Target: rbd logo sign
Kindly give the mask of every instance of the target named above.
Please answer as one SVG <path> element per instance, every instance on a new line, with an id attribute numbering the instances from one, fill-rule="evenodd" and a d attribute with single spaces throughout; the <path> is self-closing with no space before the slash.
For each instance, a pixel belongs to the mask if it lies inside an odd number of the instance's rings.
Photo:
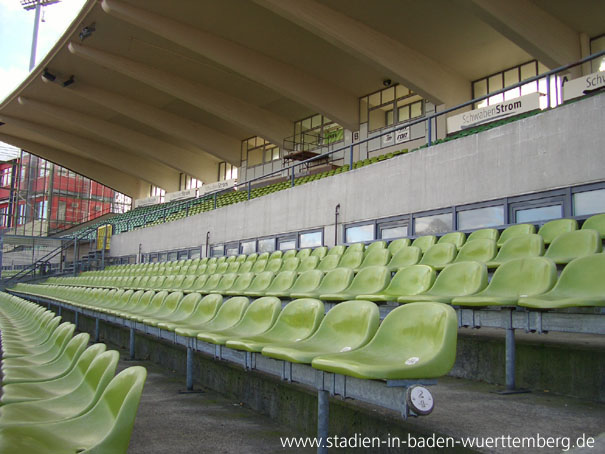
<path id="1" fill-rule="evenodd" d="M 531 111 L 540 108 L 540 98 L 541 94 L 536 92 L 528 95 L 498 103 L 450 117 L 447 120 L 447 131 L 450 133 L 469 128 L 500 119 Z"/>
<path id="2" fill-rule="evenodd" d="M 146 198 L 140 199 L 136 199 L 135 202 L 135 208 L 142 206 L 146 206 L 158 204 L 160 203 L 160 197 L 158 196 L 152 196 Z"/>
<path id="3" fill-rule="evenodd" d="M 394 133 L 390 132 L 382 136 L 382 144 L 383 148 L 385 146 L 392 145 L 394 142 Z"/>
<path id="4" fill-rule="evenodd" d="M 205 185 L 203 185 L 201 189 L 199 189 L 200 196 L 207 193 L 230 188 L 234 186 L 237 180 L 235 179 L 231 179 L 229 180 L 221 181 Z"/>
<path id="5" fill-rule="evenodd" d="M 569 81 L 563 85 L 563 89 L 564 101 L 585 95 L 591 92 L 601 89 L 605 86 L 605 72 L 601 71 L 593 74 Z"/>
<path id="6" fill-rule="evenodd" d="M 395 134 L 395 144 L 398 144 L 406 142 L 410 140 L 410 131 L 409 127 L 408 127 L 401 130 L 396 131 Z"/>

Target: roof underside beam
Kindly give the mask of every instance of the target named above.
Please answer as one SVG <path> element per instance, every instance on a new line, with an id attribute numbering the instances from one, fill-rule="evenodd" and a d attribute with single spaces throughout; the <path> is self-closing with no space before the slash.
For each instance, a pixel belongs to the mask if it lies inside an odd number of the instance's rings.
<path id="1" fill-rule="evenodd" d="M 139 179 L 114 168 L 105 165 L 98 162 L 34 141 L 15 136 L 0 133 L 0 140 L 18 147 L 47 160 L 57 163 L 71 170 L 103 184 L 129 196 L 135 198 L 140 196 L 142 187 L 145 183 Z"/>
<path id="2" fill-rule="evenodd" d="M 260 107 L 253 105 L 235 97 L 145 64 L 114 54 L 71 42 L 68 47 L 71 53 L 99 65 L 123 74 L 173 96 L 227 121 L 237 125 L 275 144 L 281 144 L 285 138 L 292 134 L 293 126 L 289 120 Z"/>
<path id="3" fill-rule="evenodd" d="M 97 87 L 78 80 L 78 83 L 65 88 L 53 83 L 42 77 L 43 81 L 47 83 L 48 87 L 65 96 L 71 96 L 76 95 L 87 100 L 110 109 L 120 114 L 158 130 L 165 134 L 188 142 L 197 149 L 201 149 L 217 158 L 238 166 L 240 165 L 240 140 L 222 133 L 199 123 L 114 92 Z"/>
<path id="4" fill-rule="evenodd" d="M 200 179 L 208 181 L 208 177 L 216 174 L 216 161 L 165 142 L 108 121 L 103 120 L 97 117 L 56 105 L 19 96 L 19 103 L 28 108 L 47 113 L 53 117 L 83 132 L 88 136 L 92 136 L 96 139 L 114 146 L 127 149 L 143 158 L 151 159 Z"/>
<path id="5" fill-rule="evenodd" d="M 357 97 L 331 82 L 320 79 L 300 69 L 259 52 L 195 27 L 126 3 L 118 0 L 103 0 L 103 9 L 109 14 L 160 36 L 234 71 L 242 76 L 255 81 L 315 111 L 324 114 L 349 129 L 356 130 L 359 124 Z"/>
<path id="6" fill-rule="evenodd" d="M 532 2 L 525 0 L 464 0 L 476 16 L 549 68 L 555 68 L 580 59 L 581 55 L 580 34 Z"/>
<path id="7" fill-rule="evenodd" d="M 179 173 L 155 161 L 142 159 L 125 151 L 113 148 L 100 143 L 48 125 L 1 114 L 0 119 L 6 123 L 2 128 L 6 130 L 8 134 L 28 140 L 41 143 L 68 153 L 89 159 L 120 171 L 170 191 L 178 191 Z M 104 183 L 100 178 L 99 182 Z"/>
<path id="8" fill-rule="evenodd" d="M 470 96 L 470 83 L 461 76 L 431 58 L 380 32 L 344 14 L 314 0 L 253 0 L 258 4 L 281 16 L 370 65 L 383 71 L 385 75 L 401 83 L 435 104 L 455 105 Z"/>

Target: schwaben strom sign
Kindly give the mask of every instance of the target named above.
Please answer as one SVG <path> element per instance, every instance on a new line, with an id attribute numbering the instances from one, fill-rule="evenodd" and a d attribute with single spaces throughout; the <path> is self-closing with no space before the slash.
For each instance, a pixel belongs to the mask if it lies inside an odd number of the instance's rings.
<path id="1" fill-rule="evenodd" d="M 450 133 L 477 126 L 482 124 L 541 108 L 540 107 L 540 93 L 536 92 L 531 94 L 505 101 L 497 104 L 493 104 L 486 107 L 474 110 L 453 116 L 447 119 L 447 131 Z"/>
<path id="2" fill-rule="evenodd" d="M 596 91 L 605 87 L 605 72 L 601 71 L 566 82 L 563 86 L 563 93 L 565 101 Z"/>

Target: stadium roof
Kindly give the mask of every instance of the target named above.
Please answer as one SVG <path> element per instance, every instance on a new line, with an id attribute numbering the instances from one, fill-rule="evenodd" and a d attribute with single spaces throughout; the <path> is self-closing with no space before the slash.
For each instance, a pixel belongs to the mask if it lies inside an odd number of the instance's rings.
<path id="1" fill-rule="evenodd" d="M 52 51 L 0 107 L 0 140 L 54 161 L 135 197 L 143 193 L 144 182 L 177 191 L 180 171 L 208 182 L 215 181 L 220 160 L 240 165 L 240 141 L 255 134 L 277 144 L 293 134 L 293 121 L 318 112 L 355 131 L 359 126 L 359 97 L 380 89 L 385 78 L 403 84 L 437 104 L 454 105 L 471 97 L 471 81 L 536 58 L 550 68 L 579 59 L 587 53 L 588 39 L 602 33 L 605 2 L 598 0 L 506 0 L 435 0 L 420 2 L 413 0 L 385 0 L 373 2 L 362 0 L 195 0 L 172 2 L 157 0 L 89 0 Z"/>

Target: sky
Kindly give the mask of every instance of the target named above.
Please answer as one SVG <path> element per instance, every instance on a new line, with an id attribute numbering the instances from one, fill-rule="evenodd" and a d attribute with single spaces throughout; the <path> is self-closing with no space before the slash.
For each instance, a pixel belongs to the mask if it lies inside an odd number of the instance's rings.
<path id="1" fill-rule="evenodd" d="M 35 10 L 24 11 L 19 0 L 0 0 L 0 104 L 25 78 L 29 72 L 29 65 Z M 86 0 L 62 0 L 58 3 L 52 4 L 42 8 L 44 21 L 40 23 L 36 56 L 36 64 L 43 60 L 46 55 L 58 40 L 81 9 Z M 0 142 L 0 160 L 4 160 L 9 146 Z"/>

